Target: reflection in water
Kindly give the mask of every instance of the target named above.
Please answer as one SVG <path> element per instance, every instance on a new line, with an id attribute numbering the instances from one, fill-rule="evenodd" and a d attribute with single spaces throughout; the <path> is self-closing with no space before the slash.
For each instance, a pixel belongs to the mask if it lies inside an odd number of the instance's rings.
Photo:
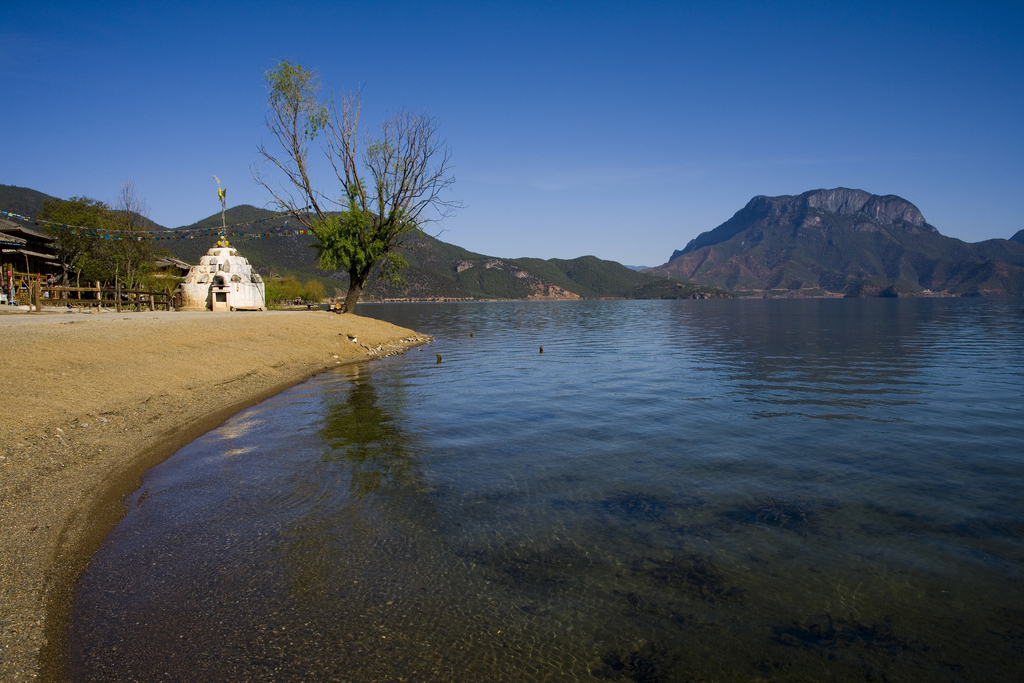
<path id="1" fill-rule="evenodd" d="M 363 495 L 375 492 L 384 484 L 416 485 L 411 478 L 414 472 L 415 454 L 409 438 L 395 419 L 379 405 L 376 392 L 368 378 L 357 378 L 346 394 L 343 402 L 328 404 L 324 424 L 319 433 L 321 438 L 332 449 L 323 458 L 328 462 L 342 462 L 351 466 L 350 485 L 354 494 Z"/>
<path id="2" fill-rule="evenodd" d="M 76 680 L 127 680 L 164 670 L 173 678 L 307 680 L 831 680 L 1021 680 L 1020 634 L 1024 618 L 1024 508 L 1019 496 L 1023 469 L 1024 317 L 1013 303 L 941 301 L 704 301 L 368 306 L 363 310 L 439 337 L 435 347 L 312 381 L 237 417 L 149 473 L 129 512 L 84 577 L 71 637 Z"/>

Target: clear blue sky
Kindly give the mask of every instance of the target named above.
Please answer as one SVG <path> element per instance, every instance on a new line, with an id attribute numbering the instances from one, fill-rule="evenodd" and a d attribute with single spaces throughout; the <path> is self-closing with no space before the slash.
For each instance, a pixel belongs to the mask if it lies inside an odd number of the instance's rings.
<path id="1" fill-rule="evenodd" d="M 112 201 L 122 180 L 132 178 L 156 222 L 174 228 L 219 212 L 213 173 L 227 186 L 229 203 L 265 206 L 269 198 L 251 179 L 267 106 L 262 74 L 284 56 L 320 71 L 323 80 L 344 91 L 363 84 L 364 121 L 373 124 L 400 108 L 426 111 L 437 118 L 454 154 L 455 196 L 467 205 L 441 225 L 442 239 L 488 255 L 572 258 L 587 253 L 633 265 L 658 265 L 695 236 L 725 221 L 754 195 L 794 194 L 821 187 L 845 186 L 908 198 L 941 233 L 969 241 L 1009 236 L 1024 226 L 1024 2 L 861 2 L 439 2 L 225 3 L 5 2 L 0 27 L 0 78 L 3 161 L 0 183 L 25 186 L 59 197 L 81 195 Z M 337 189 L 321 166 L 318 184 L 329 193 Z"/>

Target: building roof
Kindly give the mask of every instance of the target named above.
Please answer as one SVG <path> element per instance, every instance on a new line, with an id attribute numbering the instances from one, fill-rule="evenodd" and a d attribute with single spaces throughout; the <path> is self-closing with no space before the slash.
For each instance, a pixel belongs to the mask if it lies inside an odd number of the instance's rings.
<path id="1" fill-rule="evenodd" d="M 0 232 L 0 246 L 9 247 L 22 247 L 27 244 L 27 240 L 21 237 Z"/>
<path id="2" fill-rule="evenodd" d="M 45 254 L 36 252 L 21 248 L 15 249 L 1 249 L 2 253 L 7 254 L 17 253 L 46 261 L 58 262 L 57 258 L 51 254 Z"/>
<path id="3" fill-rule="evenodd" d="M 158 259 L 155 262 L 156 267 L 161 269 L 171 267 L 175 267 L 182 271 L 186 272 L 189 271 L 192 265 L 172 257 L 163 257 Z"/>
<path id="4" fill-rule="evenodd" d="M 0 233 L 18 236 L 30 240 L 39 240 L 45 242 L 55 242 L 56 238 L 43 232 L 32 229 L 24 225 L 0 217 Z"/>

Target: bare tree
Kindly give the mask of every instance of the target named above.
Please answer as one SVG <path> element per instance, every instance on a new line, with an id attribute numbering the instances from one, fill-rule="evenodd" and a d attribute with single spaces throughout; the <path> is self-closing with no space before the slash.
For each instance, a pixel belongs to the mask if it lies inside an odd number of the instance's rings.
<path id="1" fill-rule="evenodd" d="M 152 244 L 143 234 L 149 210 L 143 198 L 138 195 L 132 180 L 123 181 L 111 212 L 112 220 L 119 233 L 113 234 L 112 239 L 104 240 L 102 252 L 103 260 L 116 279 L 121 280 L 128 289 L 133 288 L 152 266 L 153 258 Z"/>
<path id="2" fill-rule="evenodd" d="M 254 178 L 268 190 L 279 209 L 293 216 L 316 235 L 320 267 L 325 270 L 345 270 L 350 278 L 345 308 L 352 312 L 370 275 L 376 267 L 381 277 L 401 283 L 401 270 L 407 265 L 397 251 L 407 236 L 420 231 L 426 222 L 447 216 L 462 204 L 444 196 L 453 184 L 450 149 L 439 135 L 437 122 L 426 114 L 401 111 L 382 122 L 379 134 L 368 138 L 364 151 L 360 151 L 360 93 L 321 99 L 317 73 L 281 59 L 276 68 L 265 73 L 269 91 L 269 114 L 265 123 L 282 150 L 273 152 L 262 144 L 257 148 L 264 160 L 285 175 L 286 185 L 275 184 L 254 169 Z M 308 164 L 309 144 L 322 136 L 321 149 L 339 182 L 336 196 L 326 194 L 313 185 Z"/>

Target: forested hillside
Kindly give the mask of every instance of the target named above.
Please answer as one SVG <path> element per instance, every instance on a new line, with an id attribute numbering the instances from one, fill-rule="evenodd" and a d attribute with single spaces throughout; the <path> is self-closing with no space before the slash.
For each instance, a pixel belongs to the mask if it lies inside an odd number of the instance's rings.
<path id="1" fill-rule="evenodd" d="M 676 279 L 639 273 L 617 263 L 587 256 L 571 260 L 505 259 L 474 253 L 424 234 L 411 237 L 400 251 L 410 266 L 404 271 L 405 284 L 396 286 L 372 277 L 364 293 L 364 299 L 514 299 L 537 298 L 569 299 L 588 298 L 651 298 L 708 297 L 725 295 L 714 287 L 683 285 Z M 285 229 L 302 229 L 295 220 L 277 216 L 272 211 L 244 205 L 227 210 L 224 219 L 228 227 L 228 238 L 250 262 L 265 275 L 294 275 L 300 279 L 315 278 L 324 283 L 330 296 L 347 289 L 347 279 L 342 272 L 325 273 L 317 268 L 313 236 L 279 236 L 274 234 Z M 218 238 L 211 236 L 166 242 L 175 257 L 194 264 Z M 178 230 L 217 229 L 222 224 L 219 213 Z"/>
<path id="2" fill-rule="evenodd" d="M 424 234 L 410 236 L 399 253 L 409 262 L 401 285 L 388 284 L 374 275 L 364 291 L 363 300 L 406 299 L 430 300 L 445 299 L 570 299 L 593 298 L 704 298 L 728 296 L 724 291 L 705 285 L 696 285 L 675 277 L 637 272 L 616 262 L 585 256 L 574 259 L 501 258 L 475 253 Z M 341 272 L 325 272 L 318 269 L 313 235 L 287 235 L 283 232 L 304 229 L 296 220 L 250 205 L 240 205 L 227 210 L 222 218 L 219 212 L 193 224 L 167 231 L 185 238 L 159 241 L 153 245 L 188 263 L 196 263 L 217 241 L 221 232 L 264 277 L 294 277 L 303 282 L 315 280 L 324 285 L 327 296 L 341 297 L 347 289 L 347 276 Z M 6 210 L 33 218 L 42 209 L 44 202 L 56 198 L 27 188 L 0 185 L 0 205 Z M 148 220 L 145 228 L 163 233 L 164 228 Z"/>
<path id="3" fill-rule="evenodd" d="M 9 212 L 32 218 L 42 209 L 44 201 L 56 198 L 38 191 L 27 188 L 0 184 L 0 210 Z"/>

